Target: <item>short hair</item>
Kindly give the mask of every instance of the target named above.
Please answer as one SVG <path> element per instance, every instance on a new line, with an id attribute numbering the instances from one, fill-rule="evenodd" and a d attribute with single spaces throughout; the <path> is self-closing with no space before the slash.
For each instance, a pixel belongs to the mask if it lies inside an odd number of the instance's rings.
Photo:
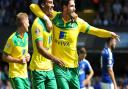
<path id="1" fill-rule="evenodd" d="M 46 1 L 47 0 L 38 0 L 38 4 L 41 9 L 42 9 L 42 5 L 45 5 Z"/>
<path id="2" fill-rule="evenodd" d="M 27 13 L 21 12 L 17 14 L 16 17 L 16 21 L 18 26 L 21 26 L 22 25 L 22 21 L 24 18 L 28 18 L 28 17 Z"/>
<path id="3" fill-rule="evenodd" d="M 109 37 L 110 38 L 106 38 L 106 43 L 109 44 L 112 39 L 116 39 L 115 38 Z"/>
<path id="4" fill-rule="evenodd" d="M 61 2 L 61 6 L 66 5 L 67 6 L 70 0 L 62 0 Z"/>
<path id="5" fill-rule="evenodd" d="M 86 54 L 87 53 L 85 48 L 83 47 L 82 47 L 78 50 L 78 54 Z"/>
<path id="6" fill-rule="evenodd" d="M 70 1 L 72 0 L 62 0 L 61 1 L 61 7 L 62 11 L 63 9 L 64 4 L 66 6 L 68 6 L 69 2 Z M 74 1 L 76 0 L 73 0 Z"/>

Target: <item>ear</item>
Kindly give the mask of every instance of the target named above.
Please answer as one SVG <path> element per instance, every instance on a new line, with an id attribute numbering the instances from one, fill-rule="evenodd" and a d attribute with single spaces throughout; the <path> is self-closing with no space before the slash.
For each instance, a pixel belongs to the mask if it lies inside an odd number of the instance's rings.
<path id="1" fill-rule="evenodd" d="M 41 5 L 41 8 L 44 8 L 45 6 L 45 4 L 43 2 Z"/>
<path id="2" fill-rule="evenodd" d="M 65 5 L 63 5 L 63 11 L 66 11 L 67 10 L 67 6 Z"/>

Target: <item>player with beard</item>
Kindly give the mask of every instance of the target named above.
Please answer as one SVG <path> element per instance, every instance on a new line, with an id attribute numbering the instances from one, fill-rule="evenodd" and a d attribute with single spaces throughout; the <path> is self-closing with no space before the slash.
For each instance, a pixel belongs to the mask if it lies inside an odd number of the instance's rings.
<path id="1" fill-rule="evenodd" d="M 44 19 L 39 18 L 37 17 L 34 21 L 32 25 L 32 29 L 31 31 L 32 35 L 33 49 L 32 59 L 30 63 L 31 76 L 32 84 L 32 88 L 35 89 L 57 89 L 57 86 L 55 76 L 53 71 L 53 67 L 52 62 L 53 62 L 61 66 L 63 65 L 63 63 L 60 59 L 56 57 L 51 54 L 52 37 L 52 32 L 51 30 L 53 29 L 47 29 L 46 26 Z M 44 3 L 43 0 L 40 4 L 41 7 L 43 11 L 47 10 L 46 14 L 49 15 L 50 11 L 51 12 L 54 5 L 53 6 L 53 1 L 51 0 L 44 0 Z"/>
<path id="2" fill-rule="evenodd" d="M 114 61 L 112 51 L 115 47 L 116 45 L 116 39 L 114 38 L 109 38 L 106 40 L 106 44 L 105 47 L 102 51 L 101 56 L 101 60 L 102 74 L 102 89 L 117 89 L 117 86 L 116 81 L 114 76 L 113 67 Z"/>
<path id="3" fill-rule="evenodd" d="M 78 34 L 81 32 L 87 34 L 89 34 L 104 38 L 112 37 L 114 38 L 118 38 L 118 35 L 117 35 L 113 32 L 108 31 L 101 29 L 96 28 L 90 25 L 86 22 L 80 18 L 75 15 L 75 4 L 74 0 L 62 0 L 61 4 L 62 8 L 62 12 L 57 12 L 53 11 L 49 17 L 53 23 L 53 36 L 52 43 L 53 41 L 52 48 L 52 54 L 57 57 L 62 59 L 61 60 L 64 62 L 65 66 L 63 67 L 62 67 L 58 65 L 54 64 L 54 72 L 56 77 L 58 88 L 59 89 L 80 89 L 78 74 L 78 59 L 77 50 L 76 45 L 77 47 L 77 42 Z M 36 4 L 32 4 L 30 7 L 31 9 L 34 13 L 35 14 L 41 18 L 43 18 L 44 14 L 40 8 Z"/>

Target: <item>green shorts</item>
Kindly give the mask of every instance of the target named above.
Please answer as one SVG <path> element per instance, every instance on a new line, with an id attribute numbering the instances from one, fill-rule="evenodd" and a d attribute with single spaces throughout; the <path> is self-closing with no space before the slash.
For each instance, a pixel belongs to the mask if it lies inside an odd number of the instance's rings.
<path id="1" fill-rule="evenodd" d="M 79 81 L 78 74 L 78 68 L 69 68 L 61 67 L 55 64 L 54 65 L 54 72 L 56 77 L 58 89 L 80 89 Z"/>
<path id="2" fill-rule="evenodd" d="M 57 89 L 57 86 L 55 76 L 53 70 L 49 71 L 38 71 L 34 70 L 36 71 L 31 71 L 31 77 L 32 85 L 32 89 Z"/>
<path id="3" fill-rule="evenodd" d="M 22 78 L 17 77 L 13 78 L 10 78 L 10 81 L 13 89 L 30 89 L 30 86 L 28 78 Z"/>

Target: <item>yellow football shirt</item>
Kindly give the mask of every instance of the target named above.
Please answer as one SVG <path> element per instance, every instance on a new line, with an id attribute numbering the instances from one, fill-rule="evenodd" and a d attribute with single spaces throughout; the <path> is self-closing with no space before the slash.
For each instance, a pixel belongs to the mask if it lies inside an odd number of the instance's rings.
<path id="1" fill-rule="evenodd" d="M 28 34 L 26 33 L 24 33 L 24 37 L 22 38 L 21 38 L 18 32 L 16 32 L 12 34 L 7 41 L 6 46 L 5 44 L 4 52 L 8 54 L 13 57 L 18 59 L 19 58 L 23 58 L 27 53 L 28 55 Z M 11 78 L 18 77 L 23 78 L 27 78 L 27 63 L 25 64 L 13 63 L 9 63 L 9 77 Z"/>
<path id="2" fill-rule="evenodd" d="M 60 13 L 58 13 L 52 20 L 54 28 L 53 33 L 53 45 L 52 52 L 54 56 L 58 57 L 65 63 L 65 67 L 73 68 L 78 67 L 78 61 L 77 48 L 76 50 L 77 46 L 77 39 L 80 32 L 85 33 L 91 34 L 101 37 L 111 37 L 111 35 L 109 31 L 99 29 L 91 26 L 86 22 L 83 20 L 79 18 L 77 18 L 77 20 L 73 22 L 69 21 L 68 22 L 66 21 L 62 18 L 62 14 Z"/>
<path id="3" fill-rule="evenodd" d="M 76 48 L 77 42 L 77 38 L 79 33 L 81 32 L 93 35 L 97 35 L 96 36 L 104 38 L 111 37 L 111 35 L 110 31 L 109 31 L 102 29 L 96 28 L 90 25 L 86 22 L 83 20 L 79 18 L 78 17 L 76 21 L 72 23 L 70 20 L 69 22 L 65 21 L 62 17 L 62 15 L 59 11 L 59 13 L 55 11 L 53 11 L 52 15 L 54 16 L 51 19 L 53 23 L 54 28 L 53 31 L 53 41 L 52 39 L 53 44 L 52 48 L 52 52 L 54 56 L 58 57 L 66 64 L 65 67 L 73 68 L 78 67 L 78 57 Z M 41 18 L 45 15 L 44 14 L 37 4 L 32 4 L 30 7 L 33 13 Z"/>
<path id="4" fill-rule="evenodd" d="M 30 63 L 30 69 L 33 70 L 42 70 L 47 71 L 52 69 L 52 62 L 48 59 L 42 56 L 38 51 L 36 45 L 36 41 L 42 40 L 43 44 L 42 46 L 50 53 L 51 53 L 51 49 L 52 41 L 51 42 L 52 38 L 52 34 L 51 33 L 53 32 L 48 32 L 48 29 L 47 31 L 46 26 L 44 20 L 40 19 L 41 18 L 37 18 L 33 21 L 35 22 L 33 23 L 31 31 L 32 35 L 33 47 L 33 52 L 32 59 Z"/>

